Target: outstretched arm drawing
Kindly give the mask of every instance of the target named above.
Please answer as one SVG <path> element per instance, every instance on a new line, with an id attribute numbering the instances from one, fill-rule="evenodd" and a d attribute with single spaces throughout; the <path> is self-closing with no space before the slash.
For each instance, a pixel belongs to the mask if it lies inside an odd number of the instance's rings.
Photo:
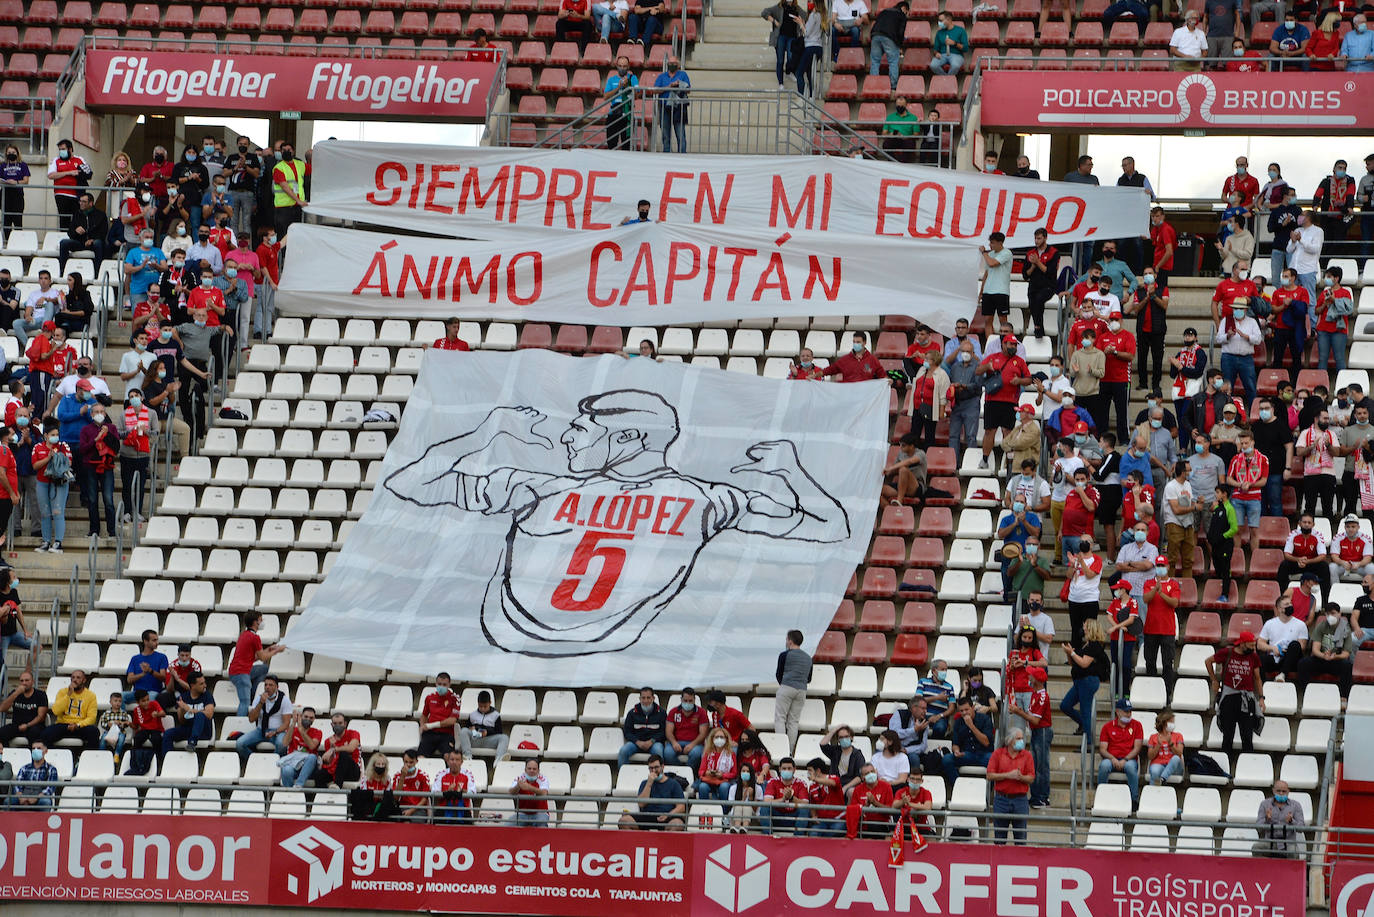
<path id="1" fill-rule="evenodd" d="M 745 451 L 750 461 L 734 466 L 731 470 L 736 474 L 749 472 L 769 475 L 786 487 L 790 500 L 785 502 L 772 495 L 748 488 L 748 503 L 733 528 L 740 531 L 787 539 L 831 543 L 847 540 L 851 536 L 848 516 L 840 502 L 821 487 L 801 465 L 794 444 L 788 440 L 758 442 Z"/>

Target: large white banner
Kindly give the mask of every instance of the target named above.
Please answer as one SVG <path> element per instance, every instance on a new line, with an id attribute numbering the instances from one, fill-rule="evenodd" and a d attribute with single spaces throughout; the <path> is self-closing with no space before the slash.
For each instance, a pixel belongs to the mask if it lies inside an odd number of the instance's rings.
<path id="1" fill-rule="evenodd" d="M 326 580 L 284 638 L 289 647 L 422 674 L 445 668 L 467 683 L 580 686 L 648 684 L 659 688 L 768 681 L 788 628 L 801 628 L 811 649 L 825 631 L 864 552 L 874 523 L 886 446 L 888 387 L 883 381 L 852 384 L 789 382 L 638 358 L 574 358 L 532 349 L 513 354 L 429 352 L 370 504 Z"/>
<path id="2" fill-rule="evenodd" d="M 974 313 L 981 259 L 976 248 L 962 243 L 901 241 L 792 232 L 767 237 L 690 225 L 644 223 L 622 226 L 600 233 L 572 233 L 501 243 L 395 235 L 298 223 L 291 231 L 291 245 L 300 254 L 287 260 L 277 303 L 283 312 L 312 316 L 398 315 L 650 326 L 771 317 L 825 314 L 908 314 L 949 335 L 957 319 Z"/>
<path id="3" fill-rule="evenodd" d="M 322 216 L 474 239 L 523 241 L 535 233 L 606 230 L 635 214 L 638 200 L 649 200 L 653 220 L 717 230 L 747 231 L 758 236 L 801 230 L 909 240 L 985 240 L 992 231 L 1003 231 L 1010 246 L 1031 246 L 1035 228 L 1045 226 L 1054 242 L 1137 236 L 1148 230 L 1149 197 L 1142 189 L 1089 186 L 846 158 L 811 156 L 701 156 L 605 150 L 545 150 L 329 141 L 314 146 L 309 212 Z"/>

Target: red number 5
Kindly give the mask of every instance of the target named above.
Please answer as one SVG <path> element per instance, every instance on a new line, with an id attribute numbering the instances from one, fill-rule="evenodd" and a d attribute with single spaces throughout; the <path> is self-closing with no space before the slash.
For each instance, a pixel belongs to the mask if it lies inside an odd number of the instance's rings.
<path id="1" fill-rule="evenodd" d="M 626 549 L 606 544 L 597 545 L 599 541 L 613 539 L 633 539 L 633 533 L 620 533 L 587 531 L 575 549 L 567 569 L 568 578 L 562 580 L 553 593 L 551 603 L 555 608 L 566 611 L 592 611 L 600 609 L 606 602 L 614 588 L 623 569 L 626 557 Z M 581 601 L 574 596 L 594 557 L 601 557 L 601 567 L 587 597 Z"/>

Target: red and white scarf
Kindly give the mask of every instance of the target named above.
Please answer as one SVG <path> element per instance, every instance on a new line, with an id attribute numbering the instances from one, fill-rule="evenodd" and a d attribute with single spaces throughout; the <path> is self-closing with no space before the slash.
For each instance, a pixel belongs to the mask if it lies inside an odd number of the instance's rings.
<path id="1" fill-rule="evenodd" d="M 126 407 L 124 415 L 125 435 L 124 443 L 140 453 L 150 453 L 150 440 L 146 432 L 149 419 L 148 408 L 141 404 L 137 409 L 131 406 Z M 143 428 L 144 432 L 139 432 L 138 424 L 144 424 Z"/>

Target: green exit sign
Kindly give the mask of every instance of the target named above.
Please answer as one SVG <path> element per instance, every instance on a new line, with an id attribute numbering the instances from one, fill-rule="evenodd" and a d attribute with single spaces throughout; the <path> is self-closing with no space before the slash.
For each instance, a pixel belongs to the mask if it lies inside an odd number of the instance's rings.
<path id="1" fill-rule="evenodd" d="M 279 117 L 284 120 L 300 120 L 302 115 L 301 111 L 281 111 Z"/>

